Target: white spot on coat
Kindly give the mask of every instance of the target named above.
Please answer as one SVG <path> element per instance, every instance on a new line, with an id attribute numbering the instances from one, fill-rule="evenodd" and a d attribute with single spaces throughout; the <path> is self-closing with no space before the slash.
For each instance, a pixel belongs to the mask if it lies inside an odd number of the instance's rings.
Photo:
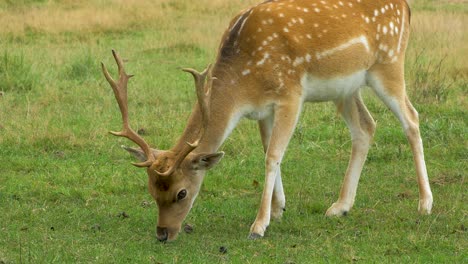
<path id="1" fill-rule="evenodd" d="M 255 64 L 258 66 L 263 65 L 270 56 L 268 52 L 265 52 L 263 58 Z"/>
<path id="2" fill-rule="evenodd" d="M 293 65 L 295 67 L 302 64 L 304 61 L 304 57 L 298 57 L 294 60 Z"/>

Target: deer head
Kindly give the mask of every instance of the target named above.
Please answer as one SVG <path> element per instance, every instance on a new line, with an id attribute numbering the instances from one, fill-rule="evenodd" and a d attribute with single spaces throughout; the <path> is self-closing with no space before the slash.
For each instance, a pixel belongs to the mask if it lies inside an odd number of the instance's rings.
<path id="1" fill-rule="evenodd" d="M 204 71 L 200 73 L 192 69 L 184 69 L 184 71 L 191 73 L 195 80 L 198 104 L 204 124 L 199 128 L 198 139 L 191 143 L 187 142 L 183 147 L 169 150 L 159 150 L 153 148 L 129 126 L 128 111 L 127 88 L 128 80 L 134 75 L 128 75 L 125 71 L 122 59 L 113 49 L 113 55 L 118 66 L 119 78 L 117 82 L 113 80 L 102 62 L 102 69 L 105 77 L 112 88 L 121 112 L 123 123 L 123 128 L 121 132 L 109 132 L 116 136 L 127 137 L 141 148 L 135 148 L 123 147 L 129 152 L 135 156 L 140 162 L 132 164 L 138 167 L 146 168 L 148 176 L 148 190 L 157 203 L 159 211 L 156 234 L 159 241 L 175 240 L 180 230 L 182 223 L 191 208 L 200 188 L 205 172 L 216 164 L 223 156 L 224 152 L 208 153 L 199 153 L 193 152 L 196 148 L 205 131 L 209 119 L 210 95 L 210 89 L 212 81 L 210 66 Z"/>

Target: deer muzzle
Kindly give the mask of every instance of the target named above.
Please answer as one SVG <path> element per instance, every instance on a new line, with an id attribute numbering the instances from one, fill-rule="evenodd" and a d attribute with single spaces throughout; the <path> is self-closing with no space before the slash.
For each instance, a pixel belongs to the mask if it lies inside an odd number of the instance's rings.
<path id="1" fill-rule="evenodd" d="M 156 235 L 157 239 L 161 242 L 167 242 L 175 240 L 179 234 L 180 228 L 175 228 L 163 227 L 157 226 L 156 231 Z"/>

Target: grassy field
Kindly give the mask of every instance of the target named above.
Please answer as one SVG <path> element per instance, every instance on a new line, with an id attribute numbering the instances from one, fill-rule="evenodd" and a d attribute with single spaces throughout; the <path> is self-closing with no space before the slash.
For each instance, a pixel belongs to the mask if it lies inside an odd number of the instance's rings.
<path id="1" fill-rule="evenodd" d="M 130 165 L 132 158 L 119 148 L 128 141 L 110 136 L 106 131 L 120 129 L 120 118 L 111 90 L 100 72 L 99 62 L 103 61 L 114 69 L 110 49 L 115 48 L 127 60 L 127 71 L 137 76 L 130 81 L 129 102 L 133 128 L 145 128 L 147 141 L 160 148 L 169 148 L 181 134 L 195 98 L 192 77 L 180 71 L 181 67 L 203 68 L 213 60 L 218 42 L 231 17 L 255 0 L 224 1 L 220 0 L 179 1 L 175 0 L 78 0 L 0 0 L 0 263 L 334 263 L 351 262 L 374 263 L 468 263 L 467 225 L 468 117 L 468 6 L 466 1 L 413 0 L 412 34 L 407 57 L 406 77 L 410 96 L 420 114 L 422 135 L 426 150 L 426 159 L 435 202 L 432 216 L 417 215 L 418 193 L 411 152 L 399 124 L 389 111 L 369 92 L 365 91 L 365 100 L 378 125 L 375 140 L 363 172 L 354 209 L 347 217 L 330 219 L 324 216 L 325 211 L 337 197 L 350 152 L 349 132 L 331 104 L 309 104 L 305 109 L 283 164 L 283 178 L 288 208 L 281 222 L 272 222 L 264 239 L 253 241 L 247 239 L 249 228 L 255 218 L 263 185 L 263 154 L 256 122 L 243 121 L 223 146 L 226 156 L 216 168 L 208 173 L 198 199 L 186 220 L 195 230 L 189 234 L 183 232 L 175 242 L 163 244 L 155 239 L 156 206 L 147 191 L 147 173 Z"/>

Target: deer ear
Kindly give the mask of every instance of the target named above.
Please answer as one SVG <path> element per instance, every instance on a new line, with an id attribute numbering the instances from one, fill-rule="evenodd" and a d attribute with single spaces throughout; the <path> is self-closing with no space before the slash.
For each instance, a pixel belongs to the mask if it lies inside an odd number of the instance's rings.
<path id="1" fill-rule="evenodd" d="M 210 169 L 219 162 L 224 155 L 224 152 L 216 152 L 218 153 L 213 153 L 209 154 L 205 153 L 198 154 L 193 158 L 191 162 L 192 166 L 193 169 L 198 170 L 206 170 Z"/>
<path id="2" fill-rule="evenodd" d="M 121 147 L 127 151 L 135 157 L 140 161 L 143 162 L 147 161 L 147 157 L 144 151 L 139 148 L 135 148 L 129 147 L 122 145 Z M 164 151 L 155 149 L 152 148 L 151 150 L 154 157 L 156 157 L 162 153 Z"/>
<path id="3" fill-rule="evenodd" d="M 139 148 L 135 148 L 129 147 L 122 145 L 121 147 L 127 151 L 135 157 L 140 161 L 143 162 L 147 160 L 147 158 L 144 152 Z"/>

